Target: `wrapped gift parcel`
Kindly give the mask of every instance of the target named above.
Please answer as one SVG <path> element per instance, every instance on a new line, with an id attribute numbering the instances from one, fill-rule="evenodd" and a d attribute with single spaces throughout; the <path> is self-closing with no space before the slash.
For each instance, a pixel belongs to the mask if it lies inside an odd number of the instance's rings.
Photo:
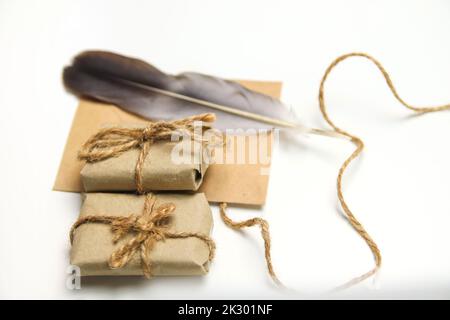
<path id="1" fill-rule="evenodd" d="M 87 161 L 81 172 L 81 178 L 85 192 L 106 191 L 131 191 L 136 190 L 140 193 L 151 191 L 189 190 L 196 191 L 201 184 L 212 154 L 203 134 L 212 127 L 208 124 L 215 119 L 213 114 L 205 114 L 169 122 L 162 121 L 150 123 L 147 127 L 126 127 L 106 128 L 101 130 L 87 141 L 80 151 L 79 158 Z"/>
<path id="2" fill-rule="evenodd" d="M 178 194 L 170 193 L 138 195 L 128 194 L 86 193 L 84 199 L 79 218 L 72 228 L 71 233 L 71 264 L 79 267 L 83 276 L 112 275 L 144 275 L 148 277 L 152 276 L 187 275 L 203 275 L 208 272 L 209 264 L 213 258 L 215 246 L 210 234 L 212 227 L 212 217 L 209 205 L 203 193 L 187 194 Z"/>
<path id="3" fill-rule="evenodd" d="M 171 158 L 173 149 L 177 146 L 177 142 L 169 142 L 161 141 L 151 145 L 148 155 L 146 156 L 141 169 L 143 191 L 160 190 L 197 190 L 201 184 L 205 173 L 209 164 L 202 161 L 190 161 L 178 163 L 174 162 Z M 93 162 L 87 162 L 81 171 L 81 178 L 85 192 L 106 191 L 131 191 L 136 190 L 135 173 L 135 168 L 141 150 L 133 149 L 116 156 L 101 161 Z M 192 148 L 192 158 L 200 159 L 199 157 L 202 152 L 202 148 Z"/>

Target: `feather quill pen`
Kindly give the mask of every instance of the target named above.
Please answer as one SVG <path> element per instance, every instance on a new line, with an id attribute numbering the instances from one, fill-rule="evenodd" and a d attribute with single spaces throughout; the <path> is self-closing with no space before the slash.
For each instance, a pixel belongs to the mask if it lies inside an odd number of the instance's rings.
<path id="1" fill-rule="evenodd" d="M 250 90 L 235 82 L 203 74 L 191 72 L 186 72 L 176 75 L 166 74 L 150 64 L 140 60 L 105 51 L 86 51 L 76 56 L 71 65 L 65 68 L 63 74 L 63 80 L 67 89 L 77 95 L 117 105 L 128 111 L 149 119 L 168 120 L 213 111 L 217 116 L 215 127 L 222 130 L 240 128 L 245 129 L 252 128 L 256 129 L 287 128 L 304 133 L 311 133 L 331 136 L 335 136 L 335 132 L 305 127 L 301 124 L 293 111 L 277 99 Z"/>

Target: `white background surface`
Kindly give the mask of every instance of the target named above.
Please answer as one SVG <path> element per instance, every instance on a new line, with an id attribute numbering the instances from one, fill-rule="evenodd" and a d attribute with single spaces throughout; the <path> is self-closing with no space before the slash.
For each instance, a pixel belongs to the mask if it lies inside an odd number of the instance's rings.
<path id="1" fill-rule="evenodd" d="M 273 241 L 273 260 L 280 279 L 298 292 L 282 293 L 272 285 L 265 269 L 262 243 L 257 229 L 238 233 L 224 227 L 214 206 L 215 229 L 213 234 L 218 244 L 217 257 L 209 275 L 202 278 L 83 280 L 81 290 L 71 291 L 65 286 L 69 247 L 68 231 L 77 217 L 80 203 L 78 195 L 51 191 L 77 101 L 63 90 L 60 71 L 77 52 L 87 49 L 105 49 L 143 58 L 170 72 L 193 70 L 225 77 L 284 81 L 283 100 L 294 107 L 307 125 L 326 127 L 320 115 L 316 98 L 320 79 L 327 65 L 338 55 L 352 51 L 365 51 L 377 57 L 388 69 L 403 99 L 417 105 L 440 104 L 450 102 L 450 1 L 443 1 L 193 1 L 2 1 L 0 5 L 0 176 L 0 298 L 53 298 L 64 299 L 109 298 L 165 299 L 172 298 L 450 298 L 450 183 L 450 112 L 414 117 L 394 100 L 377 70 L 365 60 L 357 59 L 343 63 L 327 82 L 327 97 L 330 114 L 338 124 L 363 138 L 367 148 L 345 178 L 345 192 L 350 206 L 380 246 L 385 261 L 375 286 L 372 280 L 333 296 L 322 293 L 370 269 L 374 263 L 370 251 L 339 213 L 335 188 L 335 176 L 342 161 L 354 148 L 349 142 L 317 137 L 303 138 L 296 144 L 283 141 L 275 153 L 267 203 L 263 210 L 231 209 L 230 215 L 236 219 L 258 215 L 270 220 Z"/>

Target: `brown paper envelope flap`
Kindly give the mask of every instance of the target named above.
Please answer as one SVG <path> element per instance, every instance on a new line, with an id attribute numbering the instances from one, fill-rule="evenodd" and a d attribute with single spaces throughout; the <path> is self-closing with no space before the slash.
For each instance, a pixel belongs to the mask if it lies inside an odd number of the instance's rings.
<path id="1" fill-rule="evenodd" d="M 77 159 L 78 151 L 84 142 L 106 124 L 120 124 L 143 123 L 148 121 L 115 106 L 86 100 L 81 100 L 74 117 L 71 129 L 69 134 L 53 189 L 58 191 L 81 192 L 82 188 L 80 177 L 80 172 L 84 163 Z M 264 204 L 266 198 L 269 175 L 268 170 L 270 164 L 248 164 L 217 164 L 211 165 L 207 172 L 203 183 L 199 191 L 205 193 L 209 202 L 224 202 L 259 206 Z M 237 81 L 250 89 L 257 91 L 279 98 L 281 93 L 281 82 Z M 271 149 L 267 155 L 270 156 Z"/>

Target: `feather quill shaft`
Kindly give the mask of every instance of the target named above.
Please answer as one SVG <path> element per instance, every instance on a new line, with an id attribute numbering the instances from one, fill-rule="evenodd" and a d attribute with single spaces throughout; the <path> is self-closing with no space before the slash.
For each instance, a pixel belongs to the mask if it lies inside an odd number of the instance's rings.
<path id="1" fill-rule="evenodd" d="M 88 51 L 80 54 L 74 58 L 72 65 L 64 69 L 63 78 L 65 87 L 77 95 L 115 104 L 131 112 L 150 119 L 166 120 L 208 112 L 214 109 L 217 115 L 216 128 L 223 129 L 250 128 L 255 129 L 286 128 L 290 131 L 302 133 L 310 133 L 328 136 L 336 136 L 336 132 L 324 130 L 309 128 L 300 123 L 294 113 L 277 99 L 250 90 L 237 83 L 219 78 L 192 72 L 186 72 L 174 76 L 163 72 L 143 61 L 109 52 L 97 51 Z"/>
<path id="2" fill-rule="evenodd" d="M 311 133 L 319 135 L 335 137 L 341 137 L 341 135 L 331 131 L 313 128 L 309 128 L 292 122 L 286 121 L 279 119 L 267 117 L 262 115 L 244 111 L 230 107 L 202 100 L 179 94 L 173 92 L 144 85 L 140 84 L 134 83 L 134 85 L 138 86 L 150 91 L 172 97 L 178 99 L 198 104 L 209 107 L 213 109 L 222 111 L 239 116 L 246 117 L 258 121 L 273 125 L 277 127 L 281 127 L 295 129 L 305 133 Z"/>

